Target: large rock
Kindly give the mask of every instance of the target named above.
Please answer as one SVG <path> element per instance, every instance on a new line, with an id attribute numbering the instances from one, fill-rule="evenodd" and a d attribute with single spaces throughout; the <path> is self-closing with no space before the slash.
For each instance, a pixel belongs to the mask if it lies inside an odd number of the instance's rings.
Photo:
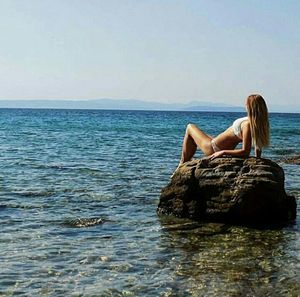
<path id="1" fill-rule="evenodd" d="M 295 198 L 286 194 L 284 187 L 284 171 L 279 165 L 267 159 L 249 158 L 218 158 L 213 160 L 203 159 L 190 161 L 181 166 L 175 174 L 168 185 L 162 189 L 159 205 L 157 210 L 159 214 L 171 214 L 180 217 L 184 217 L 198 220 L 202 220 L 256 224 L 264 222 L 278 222 L 296 219 L 296 203 Z"/>

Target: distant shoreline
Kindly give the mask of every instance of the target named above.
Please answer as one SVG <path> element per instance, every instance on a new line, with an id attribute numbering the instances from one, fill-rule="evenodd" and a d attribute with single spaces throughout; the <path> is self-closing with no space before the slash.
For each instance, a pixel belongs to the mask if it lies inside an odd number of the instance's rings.
<path id="1" fill-rule="evenodd" d="M 27 99 L 21 100 L 14 99 L 12 100 L 4 99 L 0 101 L 0 108 L 11 109 L 66 109 L 89 110 L 134 110 L 157 111 L 190 111 L 213 112 L 246 112 L 244 107 L 232 105 L 224 103 L 215 103 L 210 100 L 204 101 L 193 101 L 186 103 L 171 103 L 149 102 L 141 100 L 129 99 L 104 99 L 70 100 L 65 99 L 57 100 L 49 100 L 35 99 L 31 100 Z M 272 113 L 300 113 L 300 106 L 284 106 L 270 105 L 268 110 Z"/>
<path id="2" fill-rule="evenodd" d="M 140 112 L 172 112 L 193 113 L 245 113 L 245 111 L 233 111 L 225 110 L 227 111 L 217 110 L 167 110 L 145 109 L 116 109 L 94 108 L 54 108 L 48 107 L 50 108 L 40 107 L 0 107 L 0 110 L 46 110 L 52 110 L 59 111 L 57 110 L 66 111 L 110 111 L 131 112 L 135 112 L 133 111 Z M 300 114 L 300 112 L 288 112 L 270 111 L 269 114 Z"/>

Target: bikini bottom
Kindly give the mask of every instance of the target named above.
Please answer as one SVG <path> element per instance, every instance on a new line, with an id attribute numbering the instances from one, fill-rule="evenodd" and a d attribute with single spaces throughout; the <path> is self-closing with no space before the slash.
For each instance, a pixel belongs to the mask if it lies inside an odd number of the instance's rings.
<path id="1" fill-rule="evenodd" d="M 217 152 L 222 150 L 216 145 L 215 140 L 216 139 L 212 139 L 211 141 L 211 145 L 214 152 Z"/>

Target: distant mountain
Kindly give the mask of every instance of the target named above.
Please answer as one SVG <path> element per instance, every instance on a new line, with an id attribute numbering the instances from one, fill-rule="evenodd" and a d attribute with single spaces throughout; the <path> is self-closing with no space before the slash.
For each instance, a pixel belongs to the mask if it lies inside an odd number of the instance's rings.
<path id="1" fill-rule="evenodd" d="M 196 102 L 192 104 L 190 103 L 182 107 L 182 110 L 191 111 L 210 111 L 229 112 L 244 112 L 245 110 L 246 109 L 241 107 L 225 104 L 219 104 L 203 102 Z"/>
<path id="2" fill-rule="evenodd" d="M 90 109 L 135 110 L 167 110 L 190 111 L 242 111 L 243 109 L 238 107 L 224 104 L 219 104 L 207 102 L 202 102 L 194 101 L 187 104 L 169 103 L 150 102 L 139 100 L 125 99 L 121 100 L 111 99 L 99 99 L 95 100 L 0 100 L 0 108 L 34 108 L 57 109 Z"/>
<path id="3" fill-rule="evenodd" d="M 186 104 L 174 103 L 169 103 L 149 102 L 140 100 L 126 99 L 119 100 L 113 99 L 96 99 L 94 100 L 0 100 L 0 108 L 29 108 L 52 109 L 100 109 L 123 110 L 166 110 L 189 111 L 209 111 L 232 112 L 241 112 L 245 111 L 244 107 L 235 106 L 223 103 L 215 103 L 207 101 L 192 101 Z M 300 106 L 274 106 L 276 105 L 270 107 L 270 111 L 275 112 L 293 112 L 300 113 Z"/>
<path id="4" fill-rule="evenodd" d="M 270 105 L 269 109 L 271 112 L 282 113 L 300 113 L 300 105 Z"/>
<path id="5" fill-rule="evenodd" d="M 100 99 L 95 100 L 0 100 L 0 108 L 26 108 L 65 109 L 104 109 L 137 110 L 147 109 L 153 110 L 157 109 L 160 110 L 170 109 L 172 105 L 168 104 L 164 104 L 155 102 L 147 102 L 139 100 L 128 100 Z M 177 107 L 175 105 L 175 110 Z"/>

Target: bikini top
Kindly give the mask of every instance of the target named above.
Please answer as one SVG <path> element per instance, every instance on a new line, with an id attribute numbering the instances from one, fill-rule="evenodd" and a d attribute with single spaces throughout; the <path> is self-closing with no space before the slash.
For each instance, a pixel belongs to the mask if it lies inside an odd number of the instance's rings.
<path id="1" fill-rule="evenodd" d="M 241 130 L 242 132 L 241 126 L 242 122 L 246 121 L 247 119 L 248 121 L 248 117 L 242 117 L 244 118 L 239 118 L 234 121 L 232 125 L 233 131 L 236 136 L 240 138 L 241 138 Z"/>

